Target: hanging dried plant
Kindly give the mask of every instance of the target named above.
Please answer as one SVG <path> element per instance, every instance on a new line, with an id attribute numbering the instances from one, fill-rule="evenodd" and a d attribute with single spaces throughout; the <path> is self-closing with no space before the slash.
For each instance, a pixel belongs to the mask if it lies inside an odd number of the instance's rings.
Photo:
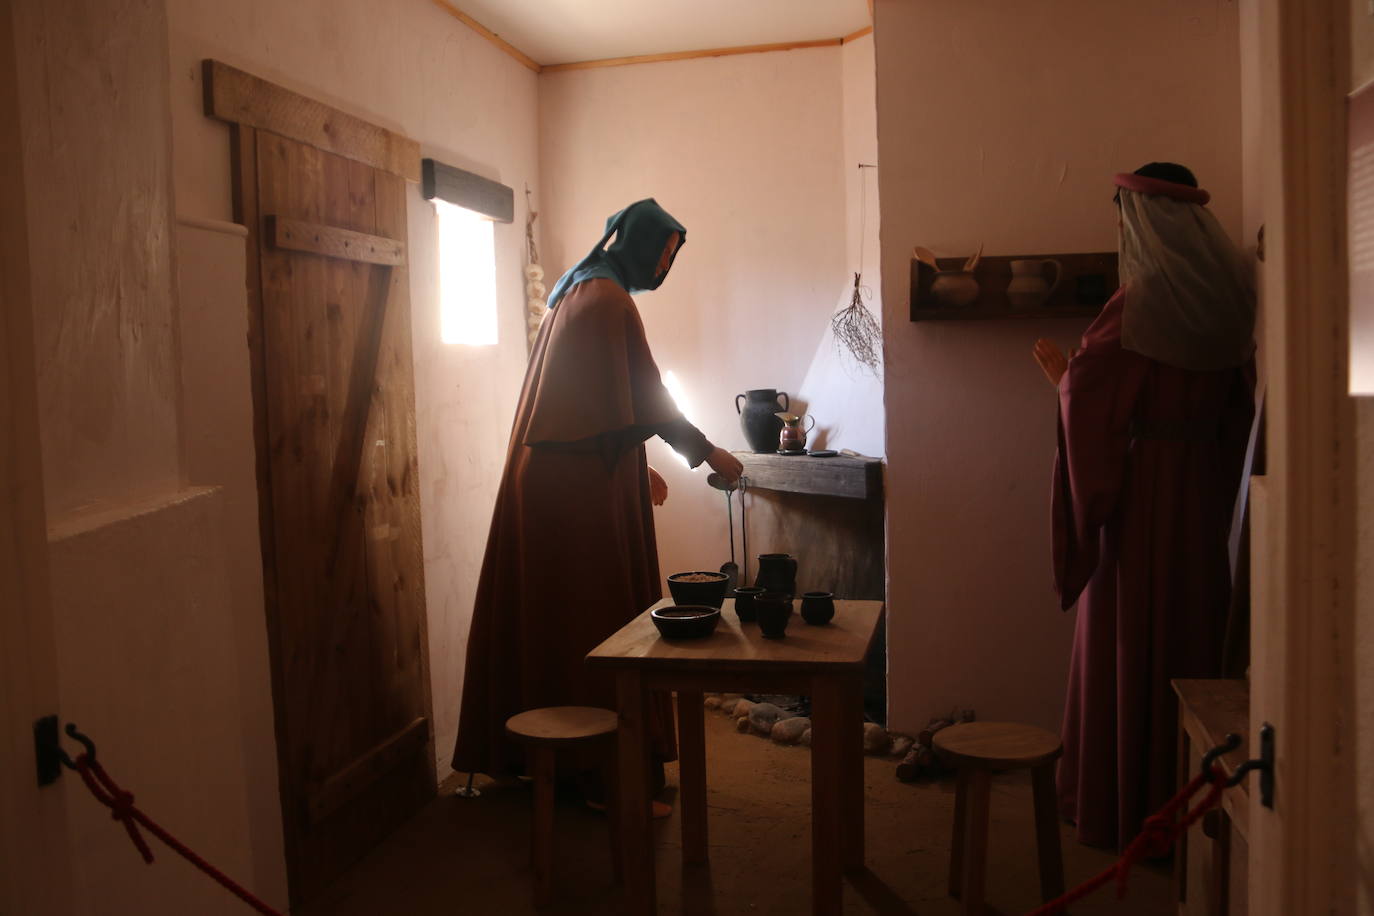
<path id="1" fill-rule="evenodd" d="M 543 282 L 544 275 L 534 237 L 534 224 L 539 214 L 532 209 L 531 193 L 527 185 L 525 190 L 527 205 L 526 232 L 526 264 L 524 270 L 526 282 L 527 306 L 526 318 L 527 322 L 527 350 L 532 350 L 534 341 L 547 311 L 545 296 L 546 288 Z"/>
<path id="2" fill-rule="evenodd" d="M 861 286 L 861 275 L 855 272 L 853 291 L 849 303 L 832 317 L 831 327 L 837 348 L 841 354 L 847 353 L 861 366 L 878 375 L 882 365 L 882 332 L 879 324 L 863 302 L 865 288 Z"/>

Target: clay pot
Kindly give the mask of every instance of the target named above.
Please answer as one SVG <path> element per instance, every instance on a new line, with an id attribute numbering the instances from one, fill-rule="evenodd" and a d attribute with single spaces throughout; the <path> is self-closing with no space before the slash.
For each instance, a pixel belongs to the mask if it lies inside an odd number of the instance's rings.
<path id="1" fill-rule="evenodd" d="M 742 430 L 751 449 L 756 453 L 771 453 L 776 451 L 780 432 L 783 426 L 782 420 L 776 416 L 781 398 L 783 411 L 790 410 L 790 399 L 786 392 L 779 392 L 773 389 L 755 389 L 736 396 L 736 406 Z"/>
<path id="2" fill-rule="evenodd" d="M 806 624 L 817 626 L 826 625 L 833 619 L 835 612 L 834 600 L 832 592 L 805 592 L 802 599 L 801 615 Z"/>
<path id="3" fill-rule="evenodd" d="M 797 560 L 790 555 L 779 553 L 771 553 L 758 556 L 759 569 L 755 584 L 770 592 L 774 592 L 792 596 L 795 592 L 795 585 L 798 568 Z"/>
<path id="4" fill-rule="evenodd" d="M 931 287 L 931 293 L 942 305 L 954 307 L 964 307 L 970 305 L 979 297 L 979 285 L 973 273 L 968 271 L 939 271 L 934 277 Z"/>
<path id="5" fill-rule="evenodd" d="M 737 616 L 741 623 L 750 623 L 756 620 L 756 611 L 754 605 L 756 599 L 765 593 L 765 589 L 757 586 L 742 586 L 734 590 L 734 606 Z"/>
<path id="6" fill-rule="evenodd" d="M 772 592 L 767 592 L 754 600 L 754 606 L 762 635 L 766 638 L 775 639 L 783 638 L 790 618 L 793 612 L 791 595 Z"/>
<path id="7" fill-rule="evenodd" d="M 809 415 L 797 416 L 783 411 L 775 415 L 784 423 L 779 436 L 779 451 L 805 451 L 808 433 L 815 428 L 815 419 Z M 804 420 L 810 420 L 810 426 L 803 426 Z"/>

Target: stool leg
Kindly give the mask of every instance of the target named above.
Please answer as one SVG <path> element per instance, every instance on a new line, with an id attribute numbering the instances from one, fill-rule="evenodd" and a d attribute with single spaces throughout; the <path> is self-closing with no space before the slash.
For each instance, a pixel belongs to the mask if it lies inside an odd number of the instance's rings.
<path id="1" fill-rule="evenodd" d="M 1058 823 L 1053 762 L 1033 768 L 1032 775 L 1037 846 L 1042 900 L 1048 901 L 1064 894 L 1064 876 L 1060 832 Z"/>
<path id="2" fill-rule="evenodd" d="M 963 859 L 963 877 L 961 893 L 962 913 L 968 916 L 984 916 L 984 903 L 987 843 L 989 822 L 990 771 L 979 768 L 971 768 L 968 774 L 967 796 L 965 806 L 966 820 L 964 830 Z"/>
<path id="3" fill-rule="evenodd" d="M 963 883 L 963 857 L 968 785 L 968 770 L 960 768 L 957 772 L 957 782 L 951 844 L 948 893 L 957 900 L 961 896 Z"/>
<path id="4" fill-rule="evenodd" d="M 534 773 L 533 778 L 534 801 L 533 807 L 532 852 L 534 876 L 534 893 L 536 906 L 544 906 L 550 902 L 552 895 L 553 829 L 555 784 L 555 754 L 551 748 L 537 747 L 533 750 Z"/>
<path id="5" fill-rule="evenodd" d="M 603 767 L 603 776 L 610 844 L 612 857 L 614 881 L 617 886 L 623 884 L 624 878 L 619 811 L 618 757 L 615 745 L 613 741 L 608 745 L 606 761 Z"/>

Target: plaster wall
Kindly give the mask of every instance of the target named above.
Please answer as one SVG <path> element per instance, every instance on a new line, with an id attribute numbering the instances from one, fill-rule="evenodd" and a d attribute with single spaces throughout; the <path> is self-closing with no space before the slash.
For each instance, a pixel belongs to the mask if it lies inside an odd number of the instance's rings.
<path id="1" fill-rule="evenodd" d="M 1074 618 L 1057 610 L 1050 569 L 1048 489 L 1054 450 L 1055 396 L 1029 355 L 1036 337 L 1050 337 L 1067 349 L 1083 331 L 1083 321 L 909 322 L 908 274 L 911 247 L 920 243 L 943 255 L 967 255 L 984 242 L 988 254 L 1114 250 L 1116 243 L 1110 176 L 1154 159 L 1187 162 L 1214 195 L 1213 209 L 1233 236 L 1240 231 L 1242 210 L 1238 24 L 1235 4 L 1174 0 L 1167 16 L 1153 6 L 1066 0 L 1050 15 L 1030 4 L 877 1 L 877 92 L 887 384 L 890 715 L 896 727 L 918 728 L 933 714 L 970 706 L 984 719 L 1013 719 L 1058 728 Z"/>
<path id="2" fill-rule="evenodd" d="M 839 285 L 836 308 L 847 306 L 852 294 L 851 272 L 862 271 L 863 304 L 878 323 L 882 320 L 881 279 L 878 238 L 880 221 L 877 169 L 859 169 L 858 164 L 877 165 L 877 142 L 874 41 L 871 35 L 843 44 L 841 51 L 843 153 L 840 172 L 845 192 L 845 273 Z M 813 448 L 849 449 L 877 458 L 885 454 L 885 421 L 882 372 L 866 370 L 839 348 L 828 324 L 822 324 L 820 340 L 798 392 L 818 424 L 809 444 Z"/>
<path id="3" fill-rule="evenodd" d="M 255 786 L 243 753 L 233 620 L 240 596 L 231 580 L 232 522 L 224 490 L 186 486 L 184 378 L 173 244 L 166 15 L 162 0 L 13 4 L 23 190 L 34 319 L 35 382 L 46 515 L 57 701 L 49 711 L 80 725 L 99 745 L 102 762 L 162 823 L 275 903 L 284 899 L 280 862 L 261 859 L 252 834 L 256 797 L 274 798 L 275 780 Z M 157 870 L 132 868 L 128 838 L 70 774 L 49 791 L 64 796 L 69 844 L 70 912 L 229 913 L 240 905 L 180 862 L 163 862 Z"/>
<path id="4" fill-rule="evenodd" d="M 846 217 L 843 48 L 822 48 L 543 74 L 540 83 L 540 154 L 545 224 L 543 258 L 550 282 L 589 251 L 601 234 L 605 217 L 634 200 L 652 196 L 687 227 L 688 241 L 661 290 L 636 297 L 659 369 L 674 373 L 686 394 L 685 412 L 713 442 L 727 448 L 745 448 L 733 404 L 735 394 L 751 388 L 776 388 L 796 395 L 848 277 Z M 662 570 L 714 569 L 728 558 L 726 521 L 720 493 L 705 487 L 705 465 L 692 474 L 659 439 L 649 442 L 649 459 L 670 483 L 670 499 L 655 513 Z M 619 126 L 625 112 L 646 120 L 646 126 Z M 751 553 L 768 549 L 751 542 Z"/>
<path id="5" fill-rule="evenodd" d="M 489 347 L 450 346 L 440 341 L 435 215 L 414 184 L 408 190 L 408 232 L 420 482 L 436 754 L 443 779 L 455 734 L 468 626 L 491 513 L 525 364 L 523 258 L 525 185 L 537 191 L 537 77 L 431 3 L 378 4 L 364 0 L 245 0 L 231 4 L 205 0 L 180 0 L 169 5 L 174 165 L 179 214 L 192 218 L 232 219 L 228 127 L 203 116 L 199 61 L 210 56 L 420 141 L 423 154 L 496 180 L 516 189 L 515 223 L 495 225 L 500 343 Z"/>

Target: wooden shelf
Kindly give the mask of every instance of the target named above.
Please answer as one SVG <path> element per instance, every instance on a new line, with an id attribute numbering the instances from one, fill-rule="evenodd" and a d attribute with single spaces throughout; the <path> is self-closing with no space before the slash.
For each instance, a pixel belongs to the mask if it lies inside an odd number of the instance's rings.
<path id="1" fill-rule="evenodd" d="M 882 459 L 839 456 L 827 458 L 816 458 L 805 455 L 791 456 L 737 450 L 733 454 L 743 462 L 750 488 L 868 500 L 882 498 Z"/>
<path id="2" fill-rule="evenodd" d="M 992 320 L 1033 320 L 1087 318 L 1095 317 L 1118 286 L 1117 254 L 1113 252 L 1093 253 L 984 256 L 974 274 L 979 284 L 979 297 L 969 306 L 958 307 L 941 304 L 930 291 L 937 271 L 921 261 L 912 259 L 910 271 L 910 317 L 911 321 Z M 1044 305 L 1031 309 L 1015 308 L 1007 298 L 1007 289 L 1011 281 L 1011 261 L 1023 259 L 1053 259 L 1061 262 L 1063 275 L 1054 293 Z M 958 270 L 965 263 L 959 258 L 939 258 L 936 262 L 942 270 Z"/>

